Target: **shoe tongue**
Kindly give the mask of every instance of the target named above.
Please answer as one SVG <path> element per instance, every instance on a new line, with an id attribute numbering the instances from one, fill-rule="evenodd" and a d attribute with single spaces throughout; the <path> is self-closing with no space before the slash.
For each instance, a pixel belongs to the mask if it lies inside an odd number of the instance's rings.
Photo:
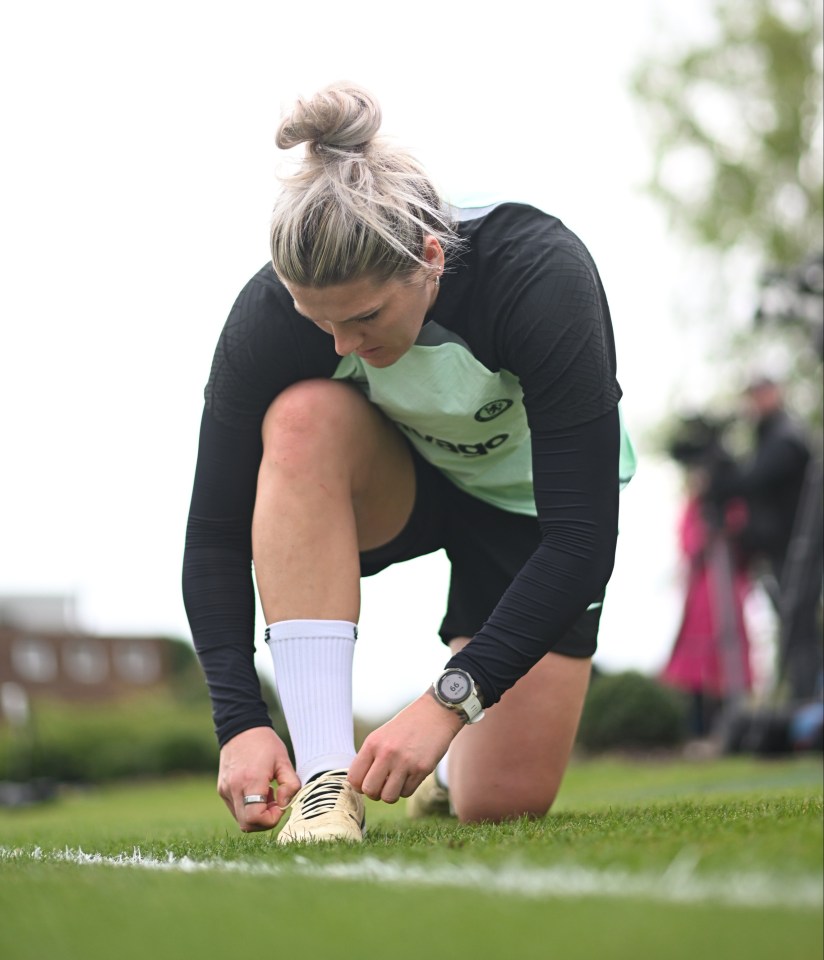
<path id="1" fill-rule="evenodd" d="M 312 775 L 306 782 L 307 785 L 323 777 L 329 776 L 338 777 L 345 777 L 349 771 L 343 769 L 331 770 L 321 771 Z"/>

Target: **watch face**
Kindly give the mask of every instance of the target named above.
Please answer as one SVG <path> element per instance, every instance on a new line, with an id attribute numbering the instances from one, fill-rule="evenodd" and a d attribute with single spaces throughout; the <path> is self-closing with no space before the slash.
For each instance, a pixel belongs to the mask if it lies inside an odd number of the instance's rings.
<path id="1" fill-rule="evenodd" d="M 460 703 L 466 699 L 471 692 L 471 683 L 468 675 L 462 672 L 452 671 L 443 675 L 440 679 L 438 685 L 438 691 L 442 699 L 449 703 Z"/>

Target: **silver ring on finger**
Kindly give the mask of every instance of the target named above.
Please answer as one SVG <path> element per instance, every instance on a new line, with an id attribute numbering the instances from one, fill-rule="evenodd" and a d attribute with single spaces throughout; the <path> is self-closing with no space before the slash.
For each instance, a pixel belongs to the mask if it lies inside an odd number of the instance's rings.
<path id="1" fill-rule="evenodd" d="M 243 796 L 243 805 L 246 806 L 251 804 L 264 803 L 264 804 L 268 803 L 268 798 L 266 795 L 258 794 L 252 794 Z"/>

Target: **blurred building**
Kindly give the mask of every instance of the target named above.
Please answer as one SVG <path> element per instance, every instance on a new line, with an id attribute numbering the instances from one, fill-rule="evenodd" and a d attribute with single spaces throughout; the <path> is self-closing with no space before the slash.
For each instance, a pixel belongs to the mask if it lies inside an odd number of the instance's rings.
<path id="1" fill-rule="evenodd" d="M 171 642 L 168 638 L 152 636 L 104 636 L 86 633 L 78 628 L 74 601 L 71 597 L 55 596 L 0 596 L 0 687 L 10 684 L 22 689 L 32 701 L 42 697 L 79 702 L 106 702 L 166 684 L 171 674 L 172 660 Z"/>

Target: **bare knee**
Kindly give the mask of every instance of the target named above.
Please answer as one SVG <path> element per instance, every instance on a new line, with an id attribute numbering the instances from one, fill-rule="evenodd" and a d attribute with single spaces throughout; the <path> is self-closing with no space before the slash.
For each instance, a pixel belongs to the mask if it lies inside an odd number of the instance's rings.
<path id="1" fill-rule="evenodd" d="M 357 390 L 348 384 L 337 381 L 316 379 L 297 382 L 278 395 L 269 407 L 263 421 L 262 432 L 264 447 L 277 443 L 280 447 L 284 442 L 305 445 L 326 434 L 333 434 L 342 427 L 348 427 L 358 416 L 367 402 Z"/>
<path id="2" fill-rule="evenodd" d="M 589 680 L 590 661 L 548 653 L 491 708 L 483 722 L 465 728 L 452 743 L 449 755 L 449 781 L 451 797 L 459 818 L 467 822 L 491 821 L 496 822 L 525 816 L 544 817 L 555 800 L 568 764 Z M 462 638 L 451 643 L 453 650 L 462 642 Z"/>
<path id="3" fill-rule="evenodd" d="M 365 551 L 387 542 L 401 531 L 411 512 L 415 494 L 415 478 L 411 454 L 399 430 L 355 386 L 343 382 L 316 379 L 298 382 L 281 393 L 270 405 L 262 425 L 263 453 L 258 478 L 257 514 L 263 516 L 268 507 L 282 511 L 288 498 L 310 510 L 353 511 L 359 547 Z"/>
<path id="4" fill-rule="evenodd" d="M 294 384 L 279 394 L 269 407 L 262 423 L 263 466 L 275 466 L 282 471 L 291 471 L 304 476 L 307 468 L 315 469 L 323 462 L 340 464 L 341 460 L 337 453 L 348 448 L 347 438 L 356 430 L 357 420 L 369 415 L 364 409 L 369 404 L 362 395 L 350 385 L 337 381 L 314 379 Z"/>
<path id="5" fill-rule="evenodd" d="M 524 816 L 535 819 L 543 818 L 549 811 L 557 795 L 559 781 L 538 783 L 490 783 L 483 789 L 462 797 L 453 796 L 453 804 L 459 821 L 463 823 L 480 823 L 485 822 L 498 823 L 520 818 Z"/>

